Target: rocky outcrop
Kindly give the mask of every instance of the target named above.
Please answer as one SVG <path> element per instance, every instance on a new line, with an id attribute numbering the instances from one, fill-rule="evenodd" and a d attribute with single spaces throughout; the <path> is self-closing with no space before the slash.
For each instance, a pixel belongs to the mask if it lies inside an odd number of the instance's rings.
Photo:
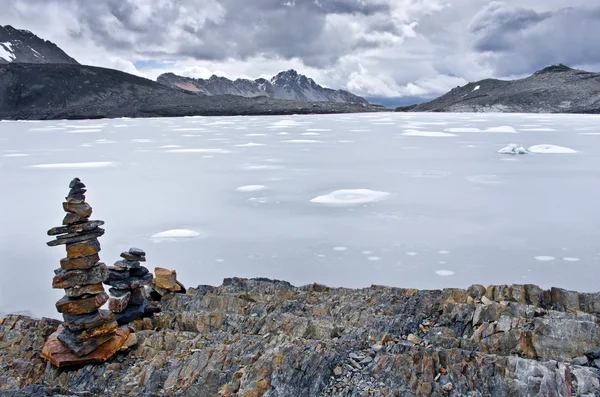
<path id="1" fill-rule="evenodd" d="M 364 104 L 368 103 L 365 99 L 343 90 L 335 90 L 322 87 L 312 79 L 293 70 L 287 70 L 279 73 L 268 80 L 262 78 L 254 80 L 242 79 L 230 80 L 224 77 L 212 76 L 208 79 L 197 79 L 180 76 L 170 73 L 161 74 L 156 81 L 167 86 L 211 96 L 228 94 L 246 97 L 266 97 L 274 99 L 302 101 L 310 101 L 343 102 Z"/>
<path id="2" fill-rule="evenodd" d="M 411 108 L 398 108 L 397 111 L 432 112 L 496 112 L 519 113 L 600 113 L 600 73 L 593 73 L 569 68 L 564 65 L 560 64 L 547 67 L 524 79 L 508 81 L 488 79 L 454 88 L 446 94 L 430 102 L 424 103 Z"/>
<path id="3" fill-rule="evenodd" d="M 26 30 L 16 29 L 9 25 L 4 26 L 0 26 L 0 64 L 15 62 L 16 63 L 49 63 L 72 64 L 78 64 L 77 61 L 69 56 L 55 44 L 40 38 L 31 32 Z"/>
<path id="4" fill-rule="evenodd" d="M 454 289 L 425 291 L 377 286 L 361 289 L 330 288 L 316 284 L 297 288 L 284 281 L 234 279 L 225 279 L 221 287 L 202 286 L 188 289 L 187 294 L 167 294 L 160 302 L 162 312 L 152 318 L 134 321 L 135 345 L 103 364 L 66 371 L 45 364 L 38 354 L 45 338 L 57 328 L 58 321 L 11 315 L 0 321 L 0 387 L 5 395 L 34 395 L 45 392 L 107 395 L 266 396 L 600 396 L 599 348 L 600 336 L 600 294 L 581 293 L 555 288 L 546 291 L 534 285 L 472 286 L 468 290 Z"/>
<path id="5" fill-rule="evenodd" d="M 382 109 L 362 103 L 310 102 L 275 100 L 263 97 L 251 98 L 230 95 L 210 96 L 199 95 L 179 89 L 170 88 L 153 81 L 115 70 L 80 65 L 54 64 L 12 64 L 0 65 L 0 119 L 85 119 L 131 117 L 172 117 L 200 115 L 206 116 L 316 114 L 366 112 L 382 111 Z"/>

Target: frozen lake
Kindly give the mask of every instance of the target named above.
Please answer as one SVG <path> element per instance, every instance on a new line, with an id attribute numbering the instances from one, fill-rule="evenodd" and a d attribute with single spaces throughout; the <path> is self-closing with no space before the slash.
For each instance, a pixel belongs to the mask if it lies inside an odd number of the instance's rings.
<path id="1" fill-rule="evenodd" d="M 72 177 L 80 177 L 88 187 L 87 200 L 95 211 L 92 218 L 106 221 L 100 256 L 108 265 L 117 260 L 120 252 L 132 246 L 146 249 L 149 269 L 159 266 L 176 269 L 180 280 L 187 286 L 202 284 L 219 285 L 225 276 L 282 278 L 296 285 L 318 282 L 332 286 L 362 287 L 374 284 L 421 288 L 466 287 L 472 284 L 530 283 L 588 291 L 600 291 L 600 117 L 579 115 L 411 114 L 382 113 L 353 115 L 101 120 L 33 122 L 0 122 L 0 171 L 2 184 L 0 228 L 0 313 L 29 309 L 34 315 L 58 316 L 53 305 L 63 292 L 51 288 L 52 273 L 65 253 L 63 247 L 46 247 L 47 229 L 60 224 L 64 215 L 61 205 Z M 574 149 L 575 153 L 511 155 L 496 153 L 511 142 L 527 148 L 540 144 L 552 144 Z"/>

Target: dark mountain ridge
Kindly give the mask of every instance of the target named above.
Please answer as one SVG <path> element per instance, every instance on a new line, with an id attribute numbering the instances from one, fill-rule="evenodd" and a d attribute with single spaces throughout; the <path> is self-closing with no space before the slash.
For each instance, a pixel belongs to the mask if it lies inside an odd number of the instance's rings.
<path id="1" fill-rule="evenodd" d="M 4 26 L 0 26 L 0 64 L 13 63 L 54 63 L 77 64 L 79 63 L 69 56 L 55 44 L 49 41 L 40 38 L 29 31 L 16 29 L 9 25 Z"/>
<path id="2" fill-rule="evenodd" d="M 456 87 L 446 94 L 438 98 L 426 103 L 419 104 L 411 108 L 398 108 L 397 111 L 430 112 L 496 112 L 519 113 L 600 113 L 600 73 L 588 72 L 571 68 L 562 64 L 545 67 L 527 78 L 516 80 L 508 80 L 486 79 L 460 87 Z"/>
<path id="3" fill-rule="evenodd" d="M 308 102 L 275 100 L 263 97 L 252 98 L 230 95 L 206 96 L 179 89 L 174 89 L 150 80 L 115 70 L 75 64 L 40 64 L 10 63 L 0 65 L 0 119 L 82 119 L 128 117 L 148 117 L 161 116 L 168 117 L 202 115 L 263 115 L 286 114 L 339 113 L 381 111 L 380 108 L 362 104 L 323 102 Z"/>

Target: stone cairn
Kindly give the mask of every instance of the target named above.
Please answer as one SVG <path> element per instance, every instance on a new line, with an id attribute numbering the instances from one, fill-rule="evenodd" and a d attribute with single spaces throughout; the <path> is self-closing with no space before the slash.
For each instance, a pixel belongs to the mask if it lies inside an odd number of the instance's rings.
<path id="1" fill-rule="evenodd" d="M 66 245 L 67 257 L 60 260 L 60 269 L 55 270 L 52 288 L 65 289 L 65 296 L 56 303 L 57 311 L 63 314 L 64 324 L 48 340 L 42 354 L 56 366 L 73 365 L 90 362 L 103 362 L 117 351 L 127 337 L 123 331 L 119 332 L 117 321 L 110 311 L 99 309 L 109 300 L 102 283 L 108 278 L 108 270 L 105 264 L 101 262 L 98 254 L 101 249 L 98 239 L 105 231 L 101 227 L 105 223 L 100 220 L 89 220 L 93 210 L 85 200 L 86 187 L 78 177 L 69 183 L 70 190 L 62 209 L 67 213 L 63 220 L 63 226 L 51 228 L 47 234 L 57 238 L 47 243 L 50 246 Z M 94 355 L 95 350 L 101 351 Z"/>
<path id="2" fill-rule="evenodd" d="M 132 248 L 120 255 L 122 259 L 115 262 L 113 266 L 108 267 L 108 279 L 104 282 L 112 287 L 109 291 L 111 295 L 109 302 L 109 309 L 113 312 L 117 322 L 121 325 L 129 323 L 136 319 L 151 315 L 154 310 L 148 306 L 148 301 L 145 296 L 144 287 L 151 284 L 153 280 L 153 276 L 146 267 L 141 266 L 141 262 L 146 262 L 145 253 L 142 249 Z"/>

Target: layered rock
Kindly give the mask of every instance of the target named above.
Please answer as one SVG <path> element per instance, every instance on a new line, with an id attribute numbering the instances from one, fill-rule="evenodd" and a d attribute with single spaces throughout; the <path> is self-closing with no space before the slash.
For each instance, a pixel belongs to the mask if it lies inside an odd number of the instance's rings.
<path id="1" fill-rule="evenodd" d="M 184 286 L 181 282 L 177 280 L 177 274 L 175 270 L 170 270 L 165 268 L 155 267 L 155 277 L 152 284 L 152 295 L 155 300 L 161 300 L 163 296 L 164 296 L 170 293 L 186 293 L 186 290 Z"/>
<path id="2" fill-rule="evenodd" d="M 145 253 L 142 249 L 132 248 L 129 251 L 121 253 L 121 259 L 108 269 L 108 277 L 105 283 L 111 286 L 110 290 L 111 296 L 109 303 L 109 308 L 114 314 L 117 321 L 120 325 L 126 324 L 147 314 L 148 305 L 148 301 L 145 296 L 144 287 L 151 284 L 153 280 L 153 276 L 146 267 L 141 266 L 141 262 L 146 262 Z"/>
<path id="3" fill-rule="evenodd" d="M 363 289 L 330 288 L 316 284 L 296 288 L 285 282 L 267 280 L 226 279 L 221 287 L 202 286 L 189 289 L 186 294 L 167 294 L 159 304 L 163 311 L 152 318 L 134 321 L 137 344 L 132 350 L 120 354 L 110 362 L 69 372 L 47 367 L 34 353 L 58 324 L 49 320 L 34 320 L 20 316 L 10 316 L 0 322 L 0 389 L 24 389 L 21 396 L 33 394 L 41 389 L 64 394 L 128 395 L 267 396 L 544 396 L 599 396 L 600 376 L 596 361 L 600 356 L 600 322 L 600 294 L 579 293 L 555 288 L 547 290 L 531 285 L 494 286 L 426 291 L 376 286 Z"/>
<path id="4" fill-rule="evenodd" d="M 56 269 L 52 287 L 65 290 L 65 296 L 56 303 L 56 309 L 62 314 L 66 324 L 48 339 L 42 354 L 56 366 L 103 361 L 112 355 L 116 346 L 121 338 L 115 332 L 119 326 L 111 312 L 99 309 L 109 300 L 102 284 L 108 277 L 108 270 L 105 264 L 101 262 L 98 254 L 101 248 L 97 238 L 104 234 L 103 221 L 89 219 L 92 213 L 92 208 L 85 200 L 86 186 L 77 177 L 69 183 L 70 191 L 62 207 L 67 214 L 63 220 L 63 226 L 51 228 L 47 234 L 57 238 L 47 243 L 49 246 L 66 245 L 67 257 L 60 261 L 60 269 Z M 115 346 L 105 348 L 100 356 L 88 357 L 101 346 L 109 341 L 116 342 Z"/>

